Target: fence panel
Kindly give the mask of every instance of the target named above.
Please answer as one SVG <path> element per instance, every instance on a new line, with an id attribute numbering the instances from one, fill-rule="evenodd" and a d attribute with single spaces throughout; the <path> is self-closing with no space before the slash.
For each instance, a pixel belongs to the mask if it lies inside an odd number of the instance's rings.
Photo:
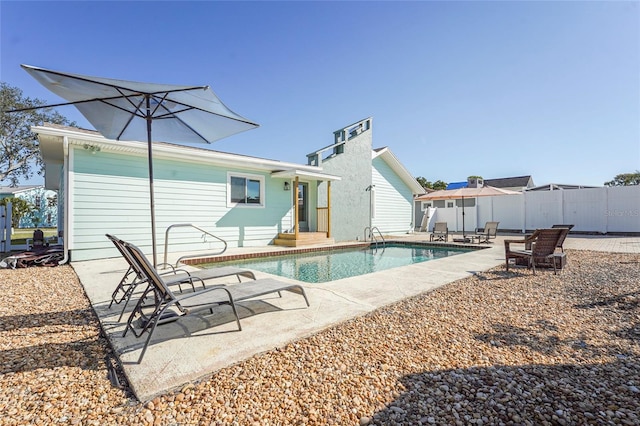
<path id="1" fill-rule="evenodd" d="M 498 196 L 478 198 L 478 200 L 481 211 L 478 223 L 482 226 L 488 221 L 499 221 L 499 229 L 508 230 L 522 230 L 523 226 L 523 194 L 517 194 L 519 195 Z M 491 215 L 486 213 L 491 209 Z M 492 206 L 489 209 L 488 205 Z"/>
<path id="2" fill-rule="evenodd" d="M 525 230 L 531 230 L 541 228 L 546 228 L 550 227 L 554 224 L 558 224 L 563 223 L 562 206 L 562 193 L 566 191 L 533 191 L 524 193 L 525 225 Z"/>
<path id="3" fill-rule="evenodd" d="M 640 232 L 640 186 L 627 186 L 625 187 L 609 187 L 527 192 L 516 195 L 477 198 L 476 207 L 465 207 L 465 230 L 469 232 L 478 226 L 483 226 L 488 221 L 500 221 L 499 230 L 531 230 L 550 227 L 555 224 L 575 224 L 573 231 L 607 233 Z M 462 208 L 438 208 L 432 223 L 436 221 L 447 221 L 450 231 L 462 231 Z"/>
<path id="4" fill-rule="evenodd" d="M 587 188 L 581 189 L 558 191 L 562 193 L 563 197 L 563 216 L 562 223 L 571 224 L 575 225 L 572 231 L 593 232 L 597 232 L 606 233 L 607 222 L 604 213 L 607 195 L 607 188 Z"/>
<path id="5" fill-rule="evenodd" d="M 630 186 L 611 187 L 607 188 L 607 195 L 605 208 L 600 212 L 605 216 L 607 232 L 640 232 L 640 185 Z"/>
<path id="6" fill-rule="evenodd" d="M 432 231 L 435 222 L 447 222 L 447 226 L 450 232 L 456 231 L 458 225 L 457 222 L 456 208 L 437 208 L 433 217 L 429 222 L 430 231 Z"/>

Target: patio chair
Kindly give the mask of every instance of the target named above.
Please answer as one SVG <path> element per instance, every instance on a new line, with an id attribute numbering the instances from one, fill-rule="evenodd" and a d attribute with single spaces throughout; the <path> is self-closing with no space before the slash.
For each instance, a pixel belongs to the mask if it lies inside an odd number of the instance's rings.
<path id="1" fill-rule="evenodd" d="M 497 231 L 499 222 L 486 222 L 482 232 L 478 232 L 478 229 L 476 229 L 475 236 L 478 240 L 478 243 L 491 243 L 490 239 L 495 239 L 497 235 Z"/>
<path id="2" fill-rule="evenodd" d="M 570 231 L 574 226 L 573 224 L 556 224 L 551 226 L 553 227 L 551 228 L 566 228 Z M 563 244 L 569 232 L 567 232 L 558 242 L 557 246 L 556 247 L 561 249 L 562 252 L 564 252 L 563 248 Z"/>
<path id="3" fill-rule="evenodd" d="M 124 338 L 129 330 L 139 339 L 145 332 L 149 332 L 138 361 L 140 364 L 157 326 L 178 320 L 183 317 L 199 314 L 204 311 L 213 312 L 213 308 L 225 305 L 231 306 L 238 328 L 238 332 L 242 330 L 235 303 L 244 300 L 273 293 L 279 294 L 283 291 L 289 291 L 303 296 L 307 306 L 311 306 L 304 290 L 300 285 L 280 282 L 274 279 L 260 279 L 245 283 L 232 285 L 218 285 L 208 288 L 194 289 L 190 292 L 176 295 L 171 291 L 163 278 L 154 268 L 139 248 L 132 244 L 124 242 L 124 247 L 138 267 L 148 285 L 129 317 L 123 334 Z M 135 327 L 134 322 L 139 322 L 139 330 Z M 147 304 L 148 299 L 152 300 L 152 304 Z"/>
<path id="4" fill-rule="evenodd" d="M 33 233 L 33 238 L 31 239 L 27 239 L 28 246 L 30 250 L 35 250 L 40 249 L 48 245 L 46 243 L 43 231 L 40 229 L 36 229 Z"/>
<path id="5" fill-rule="evenodd" d="M 555 258 L 555 251 L 558 241 L 568 233 L 568 228 L 549 228 L 547 229 L 537 229 L 533 234 L 526 238 L 521 240 L 504 240 L 505 250 L 506 270 L 509 271 L 509 263 L 510 259 L 525 259 L 527 262 L 527 267 L 532 269 L 535 276 L 536 264 L 547 264 L 551 263 L 554 269 L 554 275 L 558 272 Z M 511 248 L 511 244 L 523 244 L 527 247 L 532 247 L 528 249 L 515 250 Z"/>
<path id="6" fill-rule="evenodd" d="M 448 229 L 447 222 L 435 222 L 433 230 L 430 236 L 430 241 L 443 241 L 448 242 Z"/>
<path id="7" fill-rule="evenodd" d="M 239 282 L 241 282 L 241 276 L 255 280 L 256 278 L 252 271 L 228 266 L 189 272 L 185 270 L 175 268 L 171 265 L 165 265 L 170 267 L 170 269 L 159 274 L 164 278 L 166 284 L 170 286 L 177 285 L 182 293 L 182 284 L 189 284 L 195 290 L 194 281 L 198 281 L 205 288 L 204 281 L 232 276 L 236 276 Z M 127 262 L 129 267 L 113 292 L 110 300 L 109 309 L 114 303 L 119 304 L 123 301 L 125 301 L 118 321 L 121 321 L 130 300 L 136 288 L 139 284 L 146 283 L 143 272 L 138 266 L 124 245 L 126 242 L 112 235 L 106 233 L 106 236 L 114 245 L 122 255 Z"/>

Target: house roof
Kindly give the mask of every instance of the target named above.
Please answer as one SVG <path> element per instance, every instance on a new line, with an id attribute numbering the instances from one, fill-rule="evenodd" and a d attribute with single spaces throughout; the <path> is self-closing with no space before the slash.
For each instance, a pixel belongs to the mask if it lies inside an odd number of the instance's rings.
<path id="1" fill-rule="evenodd" d="M 597 188 L 599 186 L 578 185 L 574 184 L 563 184 L 551 183 L 548 184 L 532 187 L 525 189 L 528 191 L 543 191 L 571 189 Z"/>
<path id="2" fill-rule="evenodd" d="M 60 125 L 46 124 L 42 126 L 35 126 L 31 129 L 38 134 L 41 152 L 45 163 L 45 187 L 49 189 L 58 189 L 61 169 L 67 149 L 66 144 L 78 146 L 93 150 L 126 153 L 138 155 L 147 155 L 147 143 L 138 141 L 118 141 L 105 138 L 99 132 Z M 322 167 L 280 161 L 218 151 L 183 145 L 161 142 L 154 142 L 153 147 L 154 158 L 178 159 L 192 162 L 194 161 L 230 167 L 239 167 L 268 172 L 272 173 L 276 172 L 293 171 L 300 176 L 312 176 L 319 180 L 339 180 L 340 177 L 322 173 Z M 275 175 L 274 177 L 288 177 Z"/>
<path id="3" fill-rule="evenodd" d="M 530 175 L 525 176 L 511 177 L 504 178 L 488 179 L 484 179 L 485 186 L 487 185 L 499 188 L 516 187 L 528 187 L 533 186 L 533 181 Z"/>
<path id="4" fill-rule="evenodd" d="M 391 151 L 388 147 L 372 149 L 372 160 L 379 157 L 383 159 L 391 168 L 411 190 L 413 195 L 424 194 L 425 192 L 424 188 L 420 185 L 412 174 L 408 171 Z"/>
<path id="5" fill-rule="evenodd" d="M 447 184 L 446 190 L 450 190 L 454 189 L 465 188 L 468 186 L 468 182 L 466 181 L 462 182 L 454 182 Z"/>

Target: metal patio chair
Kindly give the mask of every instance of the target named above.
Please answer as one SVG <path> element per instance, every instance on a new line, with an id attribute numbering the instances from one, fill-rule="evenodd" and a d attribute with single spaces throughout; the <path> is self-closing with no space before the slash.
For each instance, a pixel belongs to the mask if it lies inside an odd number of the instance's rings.
<path id="1" fill-rule="evenodd" d="M 257 279 L 252 271 L 229 266 L 198 270 L 199 271 L 188 271 L 175 268 L 171 265 L 165 265 L 169 267 L 168 271 L 159 272 L 158 268 L 154 268 L 163 278 L 165 282 L 168 286 L 172 286 L 177 285 L 182 293 L 182 284 L 189 284 L 195 291 L 195 286 L 194 281 L 200 283 L 204 289 L 206 280 L 236 276 L 239 282 L 241 282 L 241 276 L 254 280 Z M 130 300 L 134 292 L 139 285 L 147 282 L 143 272 L 132 257 L 130 253 L 125 249 L 125 241 L 107 233 L 106 236 L 114 245 L 122 255 L 127 262 L 129 267 L 113 292 L 110 300 L 109 309 L 114 303 L 119 304 L 124 300 L 124 304 L 118 321 L 121 321 Z"/>
<path id="2" fill-rule="evenodd" d="M 430 241 L 441 241 L 448 242 L 448 229 L 447 222 L 435 222 L 433 230 L 430 236 Z"/>
<path id="3" fill-rule="evenodd" d="M 474 236 L 478 239 L 478 243 L 491 243 L 490 239 L 495 239 L 497 236 L 497 231 L 499 222 L 486 222 L 482 232 L 478 232 L 477 228 Z"/>
<path id="4" fill-rule="evenodd" d="M 191 315 L 200 315 L 205 311 L 212 313 L 214 308 L 225 305 L 231 306 L 238 328 L 238 332 L 242 330 L 235 303 L 240 301 L 274 293 L 279 294 L 283 291 L 289 291 L 303 296 L 307 306 L 310 306 L 305 291 L 300 285 L 281 282 L 274 279 L 260 279 L 240 284 L 228 285 L 218 285 L 208 288 L 196 289 L 186 293 L 176 294 L 170 290 L 162 276 L 160 276 L 140 249 L 132 244 L 124 242 L 123 245 L 139 268 L 148 285 L 129 317 L 123 334 L 124 338 L 129 330 L 139 339 L 146 331 L 148 335 L 138 359 L 139 364 L 145 353 L 157 326 L 178 320 Z"/>

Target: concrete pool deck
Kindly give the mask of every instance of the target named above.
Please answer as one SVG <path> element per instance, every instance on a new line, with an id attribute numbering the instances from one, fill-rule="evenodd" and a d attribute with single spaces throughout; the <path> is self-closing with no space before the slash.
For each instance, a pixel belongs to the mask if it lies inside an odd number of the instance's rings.
<path id="1" fill-rule="evenodd" d="M 127 268 L 124 259 L 116 258 L 72 263 L 108 338 L 119 357 L 130 386 L 138 399 L 145 401 L 257 354 L 276 348 L 377 308 L 439 287 L 504 263 L 504 238 L 522 238 L 515 236 L 500 236 L 487 248 L 460 255 L 320 284 L 307 284 L 281 277 L 275 277 L 281 281 L 298 283 L 305 287 L 311 306 L 307 308 L 301 296 L 284 291 L 282 299 L 275 295 L 237 303 L 243 330 L 238 332 L 229 307 L 223 306 L 212 314 L 201 318 L 190 318 L 159 327 L 141 363 L 136 363 L 145 339 L 137 339 L 130 333 L 123 339 L 124 324 L 117 322 L 121 306 L 108 307 L 112 292 Z M 565 248 L 640 253 L 640 237 L 570 236 L 565 243 Z M 229 249 L 226 254 L 234 254 L 276 250 L 273 246 L 263 248 Z M 406 241 L 428 241 L 428 234 L 418 233 L 392 239 Z M 217 280 L 216 283 L 238 283 L 234 278 Z M 258 278 L 270 276 L 264 273 L 255 272 Z"/>

